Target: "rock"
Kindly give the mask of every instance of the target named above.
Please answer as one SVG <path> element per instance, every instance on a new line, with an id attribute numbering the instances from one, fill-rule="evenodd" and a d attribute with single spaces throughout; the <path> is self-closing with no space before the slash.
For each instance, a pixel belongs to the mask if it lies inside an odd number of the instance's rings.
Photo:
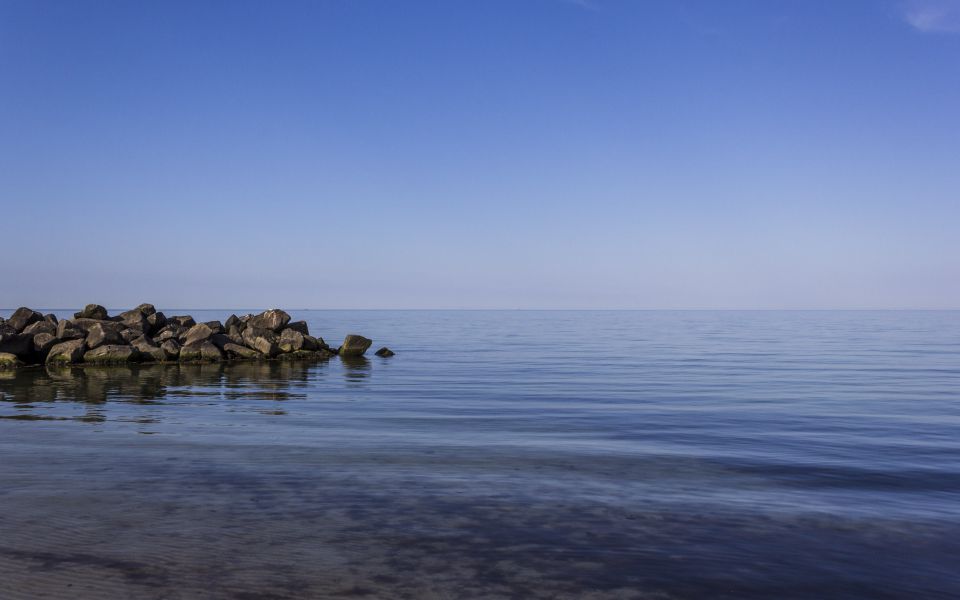
<path id="1" fill-rule="evenodd" d="M 50 323 L 56 327 L 57 326 L 59 321 L 55 314 L 49 313 L 51 314 L 48 314 L 44 315 L 44 320 Z"/>
<path id="2" fill-rule="evenodd" d="M 242 338 L 246 346 L 256 350 L 268 357 L 273 357 L 277 355 L 279 351 L 277 343 L 278 339 L 275 333 L 270 330 L 249 326 L 242 332 Z"/>
<path id="3" fill-rule="evenodd" d="M 103 306 L 96 304 L 88 304 L 80 311 L 74 314 L 74 318 L 79 319 L 84 318 L 88 319 L 105 320 L 109 319 L 107 311 Z"/>
<path id="4" fill-rule="evenodd" d="M 124 341 L 117 329 L 105 326 L 101 323 L 96 323 L 89 328 L 86 339 L 88 348 L 92 350 L 104 345 L 120 345 Z"/>
<path id="5" fill-rule="evenodd" d="M 23 331 L 24 334 L 35 335 L 41 333 L 47 333 L 55 336 L 57 330 L 57 326 L 45 320 L 41 320 L 33 323 L 25 328 Z"/>
<path id="6" fill-rule="evenodd" d="M 234 343 L 226 343 L 223 348 L 228 357 L 246 359 L 254 359 L 263 358 L 263 354 L 262 354 L 256 350 Z"/>
<path id="7" fill-rule="evenodd" d="M 137 329 L 123 329 L 119 334 L 123 342 L 123 343 L 130 344 L 134 340 L 147 334 Z"/>
<path id="8" fill-rule="evenodd" d="M 224 333 L 225 329 L 222 323 L 217 320 L 210 321 L 203 323 L 206 325 L 215 333 Z"/>
<path id="9" fill-rule="evenodd" d="M 208 340 L 222 350 L 226 344 L 233 343 L 238 343 L 234 339 L 227 335 L 222 333 L 214 333 Z"/>
<path id="10" fill-rule="evenodd" d="M 140 311 L 145 317 L 149 317 L 157 312 L 152 304 L 144 303 L 137 306 L 135 310 Z"/>
<path id="11" fill-rule="evenodd" d="M 287 328 L 282 331 L 278 342 L 278 346 L 281 352 L 288 353 L 301 350 L 304 346 L 304 337 L 302 333 L 291 328 Z"/>
<path id="12" fill-rule="evenodd" d="M 180 336 L 180 339 L 183 343 L 186 346 L 202 342 L 210 338 L 215 332 L 205 323 L 201 323 L 193 326 Z"/>
<path id="13" fill-rule="evenodd" d="M 179 358 L 181 347 L 178 341 L 174 339 L 169 339 L 162 342 L 160 345 L 161 350 L 163 350 L 166 356 L 166 360 L 176 360 Z"/>
<path id="14" fill-rule="evenodd" d="M 180 348 L 179 355 L 179 360 L 182 362 L 192 362 L 201 360 L 202 356 L 201 348 L 203 341 L 188 345 L 184 345 Z"/>
<path id="15" fill-rule="evenodd" d="M 32 351 L 40 358 L 40 362 L 44 361 L 52 347 L 59 343 L 59 340 L 51 333 L 42 332 L 35 335 L 32 340 Z"/>
<path id="16" fill-rule="evenodd" d="M 154 361 L 161 362 L 167 360 L 167 355 L 165 351 L 155 344 L 147 336 L 140 336 L 129 344 L 146 358 Z"/>
<path id="17" fill-rule="evenodd" d="M 279 358 L 283 360 L 323 360 L 331 358 L 334 354 L 326 350 L 315 351 L 301 350 L 291 352 L 279 355 Z"/>
<path id="18" fill-rule="evenodd" d="M 196 324 L 195 320 L 190 316 L 172 316 L 167 319 L 168 324 L 172 323 L 180 326 L 186 328 L 192 327 Z"/>
<path id="19" fill-rule="evenodd" d="M 63 341 L 77 339 L 83 339 L 86 335 L 85 331 L 75 326 L 73 322 L 69 320 L 65 320 L 58 323 L 55 334 L 58 339 Z"/>
<path id="20" fill-rule="evenodd" d="M 327 348 L 325 342 L 324 344 L 322 339 L 318 339 L 314 337 L 307 334 L 302 334 L 303 342 L 302 349 L 309 351 L 316 351 Z"/>
<path id="21" fill-rule="evenodd" d="M 43 314 L 26 307 L 20 307 L 12 314 L 10 318 L 6 320 L 6 324 L 13 328 L 17 333 L 23 332 L 26 327 L 38 321 L 43 321 Z"/>
<path id="22" fill-rule="evenodd" d="M 0 352 L 12 354 L 23 357 L 29 355 L 32 351 L 32 345 L 33 335 L 20 333 L 9 333 L 0 335 Z"/>
<path id="23" fill-rule="evenodd" d="M 372 340 L 356 334 L 351 334 L 346 336 L 344 341 L 339 350 L 339 355 L 349 357 L 362 356 L 369 348 L 372 344 Z"/>
<path id="24" fill-rule="evenodd" d="M 78 318 L 68 321 L 75 327 L 89 334 L 90 329 L 95 325 L 100 325 L 104 328 L 109 328 L 114 330 L 118 333 L 124 329 L 124 325 L 115 321 L 105 320 L 99 320 L 84 318 Z"/>
<path id="25" fill-rule="evenodd" d="M 235 326 L 239 327 L 241 323 L 240 319 L 234 314 L 231 314 L 224 323 L 224 329 L 229 332 L 231 327 Z"/>
<path id="26" fill-rule="evenodd" d="M 156 333 L 166 326 L 167 320 L 163 312 L 156 312 L 146 317 L 149 328 L 149 334 L 152 335 Z"/>
<path id="27" fill-rule="evenodd" d="M 0 369 L 7 369 L 16 368 L 24 364 L 14 354 L 5 352 L 0 352 Z"/>
<path id="28" fill-rule="evenodd" d="M 139 361 L 140 357 L 140 353 L 134 348 L 126 345 L 112 345 L 103 345 L 88 351 L 83 355 L 83 362 L 93 364 L 120 364 Z"/>
<path id="29" fill-rule="evenodd" d="M 291 317 L 288 313 L 278 309 L 271 309 L 250 318 L 247 323 L 248 326 L 256 328 L 268 329 L 278 334 L 289 322 Z"/>
<path id="30" fill-rule="evenodd" d="M 309 331 L 308 326 L 306 322 L 301 320 L 302 321 L 290 322 L 286 327 L 286 328 L 295 330 L 303 335 L 309 335 Z"/>
<path id="31" fill-rule="evenodd" d="M 208 361 L 221 361 L 224 357 L 222 351 L 213 342 L 208 340 L 202 343 L 200 347 L 201 355 L 202 359 Z"/>
<path id="32" fill-rule="evenodd" d="M 188 329 L 176 324 L 168 324 L 153 336 L 156 342 L 160 342 L 171 339 L 178 340 Z"/>
<path id="33" fill-rule="evenodd" d="M 139 330 L 142 334 L 148 332 L 150 328 L 146 315 L 143 314 L 139 308 L 136 308 L 119 314 L 115 319 L 122 324 L 127 328 Z"/>
<path id="34" fill-rule="evenodd" d="M 59 363 L 77 363 L 81 361 L 86 350 L 86 345 L 84 339 L 76 339 L 58 343 L 51 348 L 47 356 L 46 364 Z"/>
<path id="35" fill-rule="evenodd" d="M 237 325 L 232 325 L 227 329 L 226 334 L 235 343 L 243 345 L 242 334 L 242 329 Z"/>
<path id="36" fill-rule="evenodd" d="M 387 347 L 382 347 L 375 352 L 375 355 L 381 357 L 391 357 L 396 354 Z"/>

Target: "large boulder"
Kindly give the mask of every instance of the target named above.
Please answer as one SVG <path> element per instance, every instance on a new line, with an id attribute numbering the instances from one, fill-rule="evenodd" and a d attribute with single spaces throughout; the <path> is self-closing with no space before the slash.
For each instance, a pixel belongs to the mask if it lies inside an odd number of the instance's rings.
<path id="1" fill-rule="evenodd" d="M 138 329 L 123 329 L 119 334 L 124 344 L 130 344 L 133 340 L 146 335 L 146 334 Z"/>
<path id="2" fill-rule="evenodd" d="M 249 326 L 242 332 L 242 338 L 245 346 L 254 349 L 268 357 L 273 357 L 277 355 L 279 351 L 277 336 L 272 330 Z"/>
<path id="3" fill-rule="evenodd" d="M 45 320 L 41 320 L 33 323 L 23 330 L 23 334 L 34 335 L 41 333 L 47 333 L 55 335 L 56 334 L 57 326 Z"/>
<path id="4" fill-rule="evenodd" d="M 223 325 L 225 330 L 229 331 L 231 327 L 237 326 L 239 331 L 241 323 L 240 319 L 235 314 L 231 314 L 226 320 Z"/>
<path id="5" fill-rule="evenodd" d="M 202 343 L 200 347 L 202 361 L 212 361 L 214 362 L 224 360 L 224 355 L 221 349 L 211 341 L 207 340 Z"/>
<path id="6" fill-rule="evenodd" d="M 59 321 L 55 314 L 50 313 L 45 315 L 44 316 L 44 320 L 52 324 L 52 325 L 56 327 Z"/>
<path id="7" fill-rule="evenodd" d="M 164 352 L 166 356 L 166 360 L 177 360 L 180 354 L 181 346 L 177 340 L 173 339 L 167 339 L 160 344 L 160 347 Z"/>
<path id="8" fill-rule="evenodd" d="M 174 323 L 169 323 L 153 336 L 156 342 L 160 342 L 165 341 L 170 339 L 179 340 L 180 336 L 184 334 L 187 330 L 186 328 Z"/>
<path id="9" fill-rule="evenodd" d="M 143 355 L 144 359 L 160 362 L 167 360 L 167 355 L 165 351 L 158 346 L 146 336 L 141 336 L 131 341 L 130 345 Z"/>
<path id="10" fill-rule="evenodd" d="M 167 320 L 168 324 L 175 324 L 185 328 L 193 327 L 196 323 L 194 319 L 188 315 L 183 316 L 176 316 L 168 317 Z"/>
<path id="11" fill-rule="evenodd" d="M 18 333 L 23 332 L 26 327 L 36 322 L 45 320 L 43 314 L 26 307 L 21 307 L 16 310 L 6 322 L 10 326 Z"/>
<path id="12" fill-rule="evenodd" d="M 302 321 L 291 322 L 287 324 L 286 328 L 295 330 L 304 335 L 309 335 L 309 330 L 308 326 L 306 322 L 301 320 Z"/>
<path id="13" fill-rule="evenodd" d="M 218 320 L 209 321 L 204 323 L 206 325 L 215 333 L 224 333 L 225 331 L 224 325 Z"/>
<path id="14" fill-rule="evenodd" d="M 58 339 L 62 341 L 85 338 L 87 332 L 77 327 L 71 320 L 63 320 L 58 323 L 55 334 Z"/>
<path id="15" fill-rule="evenodd" d="M 197 342 L 197 343 L 181 346 L 179 353 L 179 360 L 182 362 L 192 362 L 202 360 L 202 352 L 201 347 L 204 342 Z"/>
<path id="16" fill-rule="evenodd" d="M 115 320 L 123 324 L 126 328 L 138 330 L 143 334 L 148 333 L 151 328 L 146 316 L 138 307 L 119 314 Z"/>
<path id="17" fill-rule="evenodd" d="M 144 303 L 139 305 L 134 309 L 141 312 L 145 317 L 149 317 L 157 312 L 152 304 Z"/>
<path id="18" fill-rule="evenodd" d="M 146 317 L 149 328 L 149 334 L 153 335 L 166 326 L 167 320 L 163 312 L 156 312 Z"/>
<path id="19" fill-rule="evenodd" d="M 103 345 L 88 351 L 84 353 L 83 360 L 85 363 L 96 364 L 121 364 L 139 361 L 141 359 L 140 353 L 134 348 L 126 345 Z"/>
<path id="20" fill-rule="evenodd" d="M 279 334 L 290 321 L 290 315 L 284 311 L 277 309 L 272 309 L 263 312 L 250 318 L 246 324 L 251 327 L 267 329 Z"/>
<path id="21" fill-rule="evenodd" d="M 309 351 L 315 351 L 328 348 L 321 337 L 319 339 L 307 334 L 303 334 L 303 349 Z"/>
<path id="22" fill-rule="evenodd" d="M 58 343 L 51 348 L 46 359 L 46 364 L 61 363 L 77 363 L 81 361 L 86 350 L 86 345 L 84 339 L 76 339 Z"/>
<path id="23" fill-rule="evenodd" d="M 121 345 L 124 341 L 119 332 L 116 328 L 105 325 L 101 323 L 96 323 L 89 328 L 86 339 L 88 348 L 94 349 L 104 345 Z"/>
<path id="24" fill-rule="evenodd" d="M 52 334 L 43 332 L 33 336 L 32 343 L 32 349 L 38 360 L 43 363 L 52 347 L 59 343 L 59 340 Z"/>
<path id="25" fill-rule="evenodd" d="M 32 352 L 32 345 L 33 335 L 20 333 L 9 333 L 5 334 L 0 334 L 0 352 L 14 354 L 18 356 L 26 356 Z"/>
<path id="26" fill-rule="evenodd" d="M 359 335 L 351 334 L 346 336 L 338 352 L 340 356 L 351 357 L 362 356 L 369 348 L 372 344 L 372 340 Z"/>
<path id="27" fill-rule="evenodd" d="M 282 330 L 278 343 L 279 350 L 284 353 L 288 353 L 298 351 L 304 348 L 304 335 L 298 331 L 290 328 Z"/>
<path id="28" fill-rule="evenodd" d="M 180 336 L 180 341 L 186 346 L 207 340 L 216 332 L 206 323 L 201 323 L 193 326 Z"/>
<path id="29" fill-rule="evenodd" d="M 115 330 L 118 333 L 124 329 L 124 324 L 109 320 L 100 320 L 85 318 L 76 318 L 68 322 L 73 326 L 85 332 L 85 334 L 89 332 L 92 327 L 96 325 Z"/>
<path id="30" fill-rule="evenodd" d="M 263 355 L 259 351 L 234 343 L 228 343 L 224 345 L 223 350 L 229 358 L 254 359 L 263 358 Z"/>
<path id="31" fill-rule="evenodd" d="M 74 314 L 75 319 L 85 318 L 87 319 L 106 320 L 109 318 L 107 310 L 103 306 L 96 304 L 88 304 L 80 311 Z"/>
<path id="32" fill-rule="evenodd" d="M 23 363 L 19 360 L 17 356 L 11 353 L 4 352 L 0 352 L 0 369 L 6 369 L 15 368 L 21 366 Z"/>

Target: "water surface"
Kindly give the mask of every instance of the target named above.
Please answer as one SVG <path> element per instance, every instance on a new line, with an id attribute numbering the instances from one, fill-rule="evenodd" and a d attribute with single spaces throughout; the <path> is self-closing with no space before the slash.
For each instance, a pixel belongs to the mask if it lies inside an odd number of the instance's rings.
<path id="1" fill-rule="evenodd" d="M 960 312 L 757 312 L 291 311 L 331 343 L 354 331 L 397 350 L 397 356 L 354 361 L 24 370 L 0 375 L 0 599 L 43 598 L 269 599 L 290 598 L 960 598 Z M 223 320 L 229 311 L 167 311 Z"/>

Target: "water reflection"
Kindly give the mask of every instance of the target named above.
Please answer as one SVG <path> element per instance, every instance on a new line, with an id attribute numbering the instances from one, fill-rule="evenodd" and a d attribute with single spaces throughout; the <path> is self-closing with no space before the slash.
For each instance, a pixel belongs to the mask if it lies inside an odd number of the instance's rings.
<path id="1" fill-rule="evenodd" d="M 329 367 L 327 362 L 281 361 L 202 364 L 159 364 L 87 368 L 71 367 L 52 367 L 4 372 L 0 385 L 0 418 L 24 420 L 72 419 L 87 422 L 103 422 L 107 417 L 108 409 L 107 404 L 146 406 L 189 402 L 208 405 L 228 401 L 282 401 L 305 398 L 307 388 L 326 376 Z M 369 376 L 369 360 L 352 360 L 344 365 L 344 375 L 349 382 Z M 281 408 L 272 406 L 260 412 L 275 415 L 286 414 Z M 79 414 L 76 410 L 64 411 L 64 404 L 86 407 Z M 159 412 L 156 417 L 137 416 L 136 422 L 151 422 L 159 418 Z"/>

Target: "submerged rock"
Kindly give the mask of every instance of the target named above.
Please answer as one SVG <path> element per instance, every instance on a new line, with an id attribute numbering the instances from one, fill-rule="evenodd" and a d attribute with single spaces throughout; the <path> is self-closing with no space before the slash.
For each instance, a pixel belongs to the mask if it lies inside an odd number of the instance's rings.
<path id="1" fill-rule="evenodd" d="M 387 347 L 382 347 L 376 351 L 375 354 L 377 356 L 386 358 L 387 357 L 391 357 L 396 354 Z"/>
<path id="2" fill-rule="evenodd" d="M 344 341 L 339 350 L 340 356 L 351 357 L 362 356 L 369 348 L 372 344 L 372 340 L 356 334 L 351 334 L 346 336 Z"/>

